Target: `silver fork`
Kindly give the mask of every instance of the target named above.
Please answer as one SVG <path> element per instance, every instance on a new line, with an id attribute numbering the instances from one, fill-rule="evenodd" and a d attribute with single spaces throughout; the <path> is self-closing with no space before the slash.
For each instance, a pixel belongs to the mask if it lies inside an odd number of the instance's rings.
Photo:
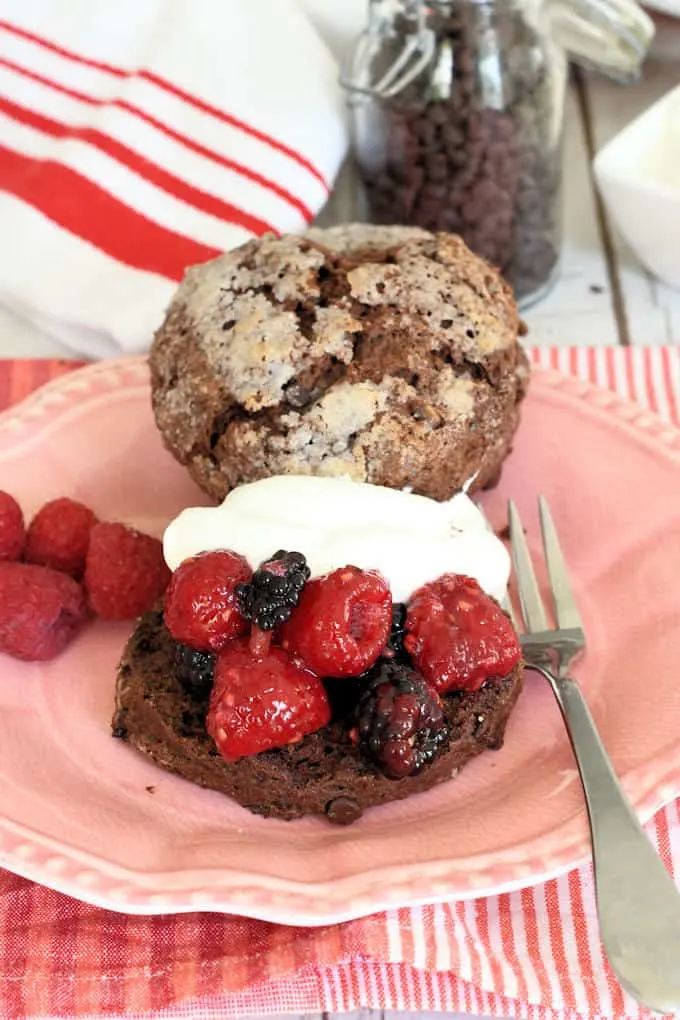
<path id="1" fill-rule="evenodd" d="M 562 713 L 581 777 L 590 824 L 599 927 L 607 957 L 622 987 L 642 1005 L 659 1012 L 673 1012 L 680 1009 L 680 893 L 641 827 L 619 783 L 578 684 L 569 677 L 569 667 L 586 647 L 586 638 L 549 508 L 543 497 L 538 498 L 545 559 L 552 592 L 557 628 L 550 627 L 516 504 L 509 502 L 509 519 L 512 554 L 525 627 L 521 639 L 527 667 L 539 672 L 550 683 Z"/>

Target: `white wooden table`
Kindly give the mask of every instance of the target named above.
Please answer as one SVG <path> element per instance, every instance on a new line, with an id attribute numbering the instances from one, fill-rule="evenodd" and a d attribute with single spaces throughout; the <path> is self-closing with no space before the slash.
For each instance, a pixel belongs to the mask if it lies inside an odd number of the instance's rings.
<path id="1" fill-rule="evenodd" d="M 662 24 L 643 81 L 626 89 L 599 78 L 577 74 L 568 99 L 565 159 L 565 230 L 561 280 L 544 300 L 526 313 L 531 343 L 551 345 L 680 344 L 680 292 L 659 284 L 641 267 L 608 218 L 597 197 L 591 172 L 591 160 L 597 149 L 643 109 L 680 82 L 680 21 Z M 69 357 L 69 352 L 53 339 L 0 308 L 0 357 Z M 337 210 L 345 204 L 342 193 L 323 215 L 323 221 L 337 220 Z M 350 1015 L 355 1018 L 379 1017 L 388 1020 L 405 1015 L 366 1011 Z M 419 1014 L 433 1020 L 442 1014 Z M 317 1014 L 300 1020 L 318 1020 Z"/>

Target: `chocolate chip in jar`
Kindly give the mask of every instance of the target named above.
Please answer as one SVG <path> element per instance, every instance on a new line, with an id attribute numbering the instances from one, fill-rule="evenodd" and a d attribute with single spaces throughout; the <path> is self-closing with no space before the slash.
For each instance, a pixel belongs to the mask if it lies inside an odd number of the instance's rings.
<path id="1" fill-rule="evenodd" d="M 356 160 L 364 181 L 369 215 L 376 223 L 421 226 L 434 230 L 460 231 L 470 246 L 500 267 L 524 306 L 544 292 L 555 275 L 559 254 L 561 230 L 561 147 L 567 56 L 622 82 L 637 80 L 654 34 L 653 23 L 639 7 L 616 0 L 562 0 L 557 7 L 544 0 L 369 0 L 369 21 L 342 75 L 351 108 Z M 483 210 L 471 193 L 488 181 L 498 186 Z"/>
<path id="2" fill-rule="evenodd" d="M 367 133 L 355 130 L 356 158 L 365 189 L 370 220 L 384 224 L 398 222 L 435 231 L 459 232 L 474 251 L 495 264 L 512 284 L 519 299 L 526 301 L 548 284 L 558 262 L 560 177 L 553 171 L 560 158 L 560 118 L 554 107 L 559 88 L 560 66 L 550 64 L 548 41 L 526 19 L 522 4 L 477 3 L 467 1 L 422 5 L 421 12 L 434 44 L 428 63 L 401 88 L 392 87 L 389 95 L 363 94 L 352 99 L 354 126 L 368 115 L 379 120 L 382 145 L 377 152 L 375 135 L 371 138 L 370 161 L 357 141 Z M 406 40 L 418 27 L 404 12 L 395 19 L 394 31 Z"/>

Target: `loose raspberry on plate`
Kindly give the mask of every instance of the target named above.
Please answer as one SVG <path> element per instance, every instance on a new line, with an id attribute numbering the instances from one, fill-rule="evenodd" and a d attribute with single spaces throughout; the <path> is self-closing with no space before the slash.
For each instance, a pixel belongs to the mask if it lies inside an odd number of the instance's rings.
<path id="1" fill-rule="evenodd" d="M 218 654 L 215 667 L 215 677 L 206 726 L 220 753 L 228 762 L 295 742 L 327 724 L 330 719 L 330 709 L 325 689 L 317 676 L 292 662 L 282 649 L 273 646 L 263 658 L 253 659 L 246 640 L 240 638 Z"/>
<path id="2" fill-rule="evenodd" d="M 438 756 L 445 743 L 448 731 L 440 698 L 436 691 L 413 670 L 401 663 L 380 659 L 369 675 L 368 685 L 360 697 L 357 709 L 357 725 L 351 736 L 364 749 L 388 777 L 397 779 L 416 774 Z"/>
<path id="3" fill-rule="evenodd" d="M 229 550 L 219 550 L 201 553 L 182 562 L 173 575 L 166 595 L 164 615 L 167 628 L 176 640 L 195 649 L 208 652 L 219 651 L 229 641 L 245 631 L 248 623 L 238 610 L 236 591 L 237 586 L 250 580 L 252 572 L 245 558 Z"/>
<path id="4" fill-rule="evenodd" d="M 461 575 L 445 574 L 437 580 L 418 589 L 409 601 L 406 623 L 407 635 L 403 643 L 423 677 L 441 694 L 453 689 L 473 691 L 479 689 L 486 680 L 506 676 L 521 660 L 521 652 L 518 639 L 510 622 L 497 603 L 486 594 L 474 579 Z"/>
<path id="5" fill-rule="evenodd" d="M 19 560 L 23 554 L 25 539 L 25 526 L 22 511 L 16 500 L 8 492 L 0 491 L 0 561 L 10 561 Z"/>
<path id="6" fill-rule="evenodd" d="M 66 647 L 87 616 L 86 598 L 81 586 L 71 577 L 43 566 L 13 562 L 2 562 L 0 566 L 0 651 L 22 660 L 41 661 L 52 659 Z"/>
<path id="7" fill-rule="evenodd" d="M 376 571 L 365 571 L 353 566 L 345 566 L 306 584 L 296 610 L 281 631 L 281 642 L 294 658 L 298 658 L 310 670 L 320 676 L 357 676 L 374 664 L 387 642 L 390 632 L 392 617 L 392 602 L 389 588 L 383 577 Z"/>
<path id="8" fill-rule="evenodd" d="M 148 610 L 166 589 L 170 574 L 163 557 L 162 546 L 159 540 L 119 523 L 100 522 L 92 528 L 86 562 L 84 581 L 92 610 L 104 619 L 115 620 L 133 619 Z"/>
<path id="9" fill-rule="evenodd" d="M 91 531 L 97 520 L 92 510 L 83 504 L 66 497 L 49 501 L 39 510 L 31 522 L 27 533 L 25 557 L 28 562 L 47 566 L 79 578 L 84 572 Z"/>

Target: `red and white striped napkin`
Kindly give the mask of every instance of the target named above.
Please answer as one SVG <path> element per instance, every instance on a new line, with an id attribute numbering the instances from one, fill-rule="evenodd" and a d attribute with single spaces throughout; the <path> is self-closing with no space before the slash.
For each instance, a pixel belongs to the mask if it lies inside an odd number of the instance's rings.
<path id="1" fill-rule="evenodd" d="M 116 4 L 75 0 L 0 0 L 0 301 L 78 352 L 94 358 L 146 349 L 183 269 L 267 231 L 302 231 L 324 204 L 347 148 L 344 105 L 338 81 L 338 63 L 316 26 L 328 37 L 334 23 L 318 0 L 116 0 Z"/>
<path id="2" fill-rule="evenodd" d="M 314 929 L 284 927 L 246 919 L 204 914 L 144 918 L 121 915 L 89 906 L 0 870 L 0 1017 L 23 1018 L 185 1018 L 191 1020 L 374 1009 L 441 1011 L 534 1020 L 641 1020 L 650 1016 L 621 991 L 605 960 L 597 928 L 592 868 L 586 865 L 552 881 L 512 893 L 466 902 L 394 910 L 345 924 Z M 531 349 L 534 362 L 575 374 L 637 401 L 673 424 L 680 425 L 680 349 Z M 0 409 L 66 367 L 63 362 L 0 362 Z M 666 865 L 680 878 L 680 800 L 662 809 L 646 827 Z"/>

